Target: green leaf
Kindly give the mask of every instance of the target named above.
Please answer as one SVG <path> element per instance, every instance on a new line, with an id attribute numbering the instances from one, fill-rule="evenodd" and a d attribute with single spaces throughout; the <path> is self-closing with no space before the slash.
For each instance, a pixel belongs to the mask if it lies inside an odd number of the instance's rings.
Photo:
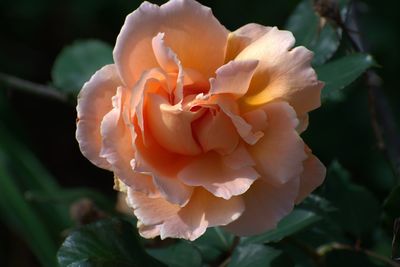
<path id="1" fill-rule="evenodd" d="M 241 244 L 257 243 L 261 243 L 276 242 L 286 237 L 305 229 L 320 220 L 320 217 L 313 212 L 305 210 L 297 209 L 294 211 L 279 222 L 277 228 L 266 232 L 260 235 L 249 237 L 242 238 Z"/>
<path id="2" fill-rule="evenodd" d="M 192 243 L 194 244 L 201 253 L 204 260 L 208 262 L 212 262 L 222 255 L 230 250 L 234 239 L 233 235 L 218 227 L 215 227 L 207 229 L 206 233 Z"/>
<path id="3" fill-rule="evenodd" d="M 152 249 L 148 249 L 147 252 L 152 256 L 162 262 L 166 264 L 170 267 L 188 267 L 186 266 L 194 267 L 198 267 L 202 266 L 202 258 L 200 252 L 190 242 L 182 241 L 164 248 Z"/>
<path id="4" fill-rule="evenodd" d="M 400 185 L 398 185 L 391 191 L 389 195 L 386 199 L 383 205 L 385 212 L 392 218 L 396 218 L 400 217 L 400 210 L 399 206 L 400 200 Z"/>
<path id="5" fill-rule="evenodd" d="M 330 57 L 331 58 L 339 46 L 341 37 L 341 32 L 334 28 L 330 23 L 326 23 L 322 29 L 319 29 L 320 22 L 319 21 L 319 17 L 314 10 L 312 4 L 312 0 L 303 0 L 296 8 L 289 18 L 285 28 L 291 31 L 294 35 L 296 39 L 296 45 L 302 45 L 314 52 L 313 65 L 320 65 L 327 61 Z"/>
<path id="6" fill-rule="evenodd" d="M 388 265 L 380 261 L 375 262 L 371 260 L 368 256 L 363 253 L 355 251 L 345 250 L 334 250 L 329 252 L 325 257 L 326 264 L 323 266 L 330 267 L 353 267 L 357 266 L 368 267 L 383 267 Z"/>
<path id="7" fill-rule="evenodd" d="M 73 266 L 101 266 L 105 267 L 110 266 L 150 267 L 165 266 L 147 254 L 140 243 L 134 226 L 123 220 L 114 218 L 100 221 L 82 227 L 70 234 L 66 239 L 58 251 L 57 256 L 60 267 Z"/>
<path id="8" fill-rule="evenodd" d="M 358 237 L 373 230 L 379 218 L 380 211 L 378 202 L 374 195 L 364 187 L 355 184 L 351 181 L 349 173 L 335 160 L 329 167 L 325 185 L 323 186 L 322 191 L 323 196 L 329 200 L 337 209 L 337 211 L 331 214 L 331 219 L 339 224 L 344 230 L 357 236 Z"/>
<path id="9" fill-rule="evenodd" d="M 230 262 L 229 263 L 228 267 L 268 267 L 277 266 L 281 267 L 283 266 L 279 259 L 282 254 L 282 251 L 260 244 L 247 244 L 245 245 L 241 245 L 237 247 L 234 251 Z M 287 267 L 287 264 L 283 265 Z M 279 261 L 279 265 L 277 264 Z"/>
<path id="10" fill-rule="evenodd" d="M 325 86 L 322 91 L 322 101 L 327 100 L 331 98 L 334 98 L 338 91 L 344 88 L 350 84 L 359 77 L 362 73 L 375 64 L 375 63 L 371 55 L 366 54 L 356 53 L 336 60 L 315 68 L 318 75 L 319 80 L 325 82 Z"/>
<path id="11" fill-rule="evenodd" d="M 50 267 L 55 266 L 55 259 L 56 247 L 48 230 L 42 220 L 31 206 L 27 202 L 15 183 L 14 180 L 7 171 L 4 160 L 3 160 L 5 156 L 0 149 L 0 217 L 21 234 L 22 234 L 24 238 L 43 266 L 47 266 Z"/>
<path id="12" fill-rule="evenodd" d="M 86 40 L 84 41 L 76 41 L 70 46 L 64 48 L 58 56 L 54 64 L 52 71 L 52 78 L 55 86 L 68 93 L 77 94 L 80 90 L 86 81 L 88 81 L 93 74 L 102 67 L 113 62 L 112 53 L 112 48 L 107 44 L 98 40 Z"/>

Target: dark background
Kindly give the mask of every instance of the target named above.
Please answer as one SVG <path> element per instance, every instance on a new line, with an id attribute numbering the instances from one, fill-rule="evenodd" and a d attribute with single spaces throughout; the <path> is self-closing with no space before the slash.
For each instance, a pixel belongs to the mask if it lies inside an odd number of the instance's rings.
<path id="1" fill-rule="evenodd" d="M 51 83 L 51 69 L 56 57 L 63 47 L 79 39 L 99 39 L 113 45 L 126 16 L 140 5 L 141 1 L 113 0 L 67 0 L 63 1 L 45 0 L 0 0 L 0 72 L 10 74 L 28 80 L 44 84 Z M 38 157 L 41 161 L 63 186 L 70 187 L 85 185 L 99 190 L 114 197 L 112 174 L 101 170 L 94 166 L 81 155 L 75 137 L 75 106 L 9 89 L 0 88 L 0 92 L 5 98 L 10 112 L 7 116 L 13 126 L 13 131 Z M 327 164 L 336 158 L 351 171 L 356 182 L 363 184 L 382 198 L 395 183 L 390 167 L 377 149 L 369 122 L 367 94 L 362 82 L 358 81 L 347 91 L 345 99 L 338 103 L 328 103 L 311 114 L 311 125 L 304 137 L 314 152 Z M 378 72 L 384 80 L 384 88 L 398 121 L 400 115 L 398 75 L 397 73 L 400 60 L 398 22 L 400 7 L 400 1 L 369 1 L 360 1 L 362 6 L 359 18 L 361 34 L 368 44 L 368 48 L 380 66 Z M 199 1 L 211 7 L 215 15 L 228 29 L 233 30 L 247 23 L 254 22 L 283 28 L 286 20 L 299 1 L 263 0 L 242 1 L 218 0 L 219 1 Z M 30 255 L 22 242 L 0 224 L 0 243 L 4 246 L 3 240 L 8 240 L 9 251 Z M 159 4 L 166 1 L 153 1 Z"/>

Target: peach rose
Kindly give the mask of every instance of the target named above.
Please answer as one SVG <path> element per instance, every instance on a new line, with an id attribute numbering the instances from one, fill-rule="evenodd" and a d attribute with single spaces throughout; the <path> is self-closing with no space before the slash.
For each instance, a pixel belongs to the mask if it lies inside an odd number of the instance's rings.
<path id="1" fill-rule="evenodd" d="M 192 0 L 172 0 L 161 6 L 145 2 L 127 18 L 117 39 L 113 55 L 115 63 L 102 68 L 85 84 L 78 98 L 78 119 L 76 136 L 83 154 L 95 165 L 112 171 L 127 192 L 127 202 L 138 219 L 139 233 L 145 237 L 173 237 L 194 240 L 203 234 L 208 227 L 221 226 L 238 235 L 253 235 L 274 228 L 279 220 L 289 213 L 295 205 L 322 183 L 325 175 L 325 168 L 304 143 L 299 135 L 308 125 L 308 112 L 320 106 L 320 93 L 323 83 L 319 81 L 310 65 L 313 53 L 303 47 L 293 48 L 295 40 L 290 32 L 250 23 L 233 32 L 226 30 L 213 15 L 210 9 Z"/>

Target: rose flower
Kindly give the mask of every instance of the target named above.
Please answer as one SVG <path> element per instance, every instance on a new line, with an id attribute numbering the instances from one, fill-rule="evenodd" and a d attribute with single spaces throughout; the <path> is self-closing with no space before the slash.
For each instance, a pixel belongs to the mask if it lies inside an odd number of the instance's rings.
<path id="1" fill-rule="evenodd" d="M 256 24 L 248 24 L 231 33 L 214 17 L 210 9 L 192 0 L 172 0 L 160 7 L 146 2 L 128 16 L 117 38 L 113 55 L 115 63 L 99 69 L 84 86 L 79 95 L 77 108 L 78 118 L 76 136 L 83 154 L 95 165 L 115 173 L 117 188 L 126 190 L 126 200 L 137 218 L 140 235 L 148 238 L 159 236 L 163 238 L 172 237 L 193 240 L 202 235 L 208 227 L 221 226 L 240 236 L 257 234 L 271 229 L 324 180 L 325 168 L 304 143 L 299 135 L 308 125 L 308 112 L 320 106 L 320 93 L 323 86 L 311 66 L 313 53 L 303 47 L 293 47 L 295 42 L 292 33 Z"/>

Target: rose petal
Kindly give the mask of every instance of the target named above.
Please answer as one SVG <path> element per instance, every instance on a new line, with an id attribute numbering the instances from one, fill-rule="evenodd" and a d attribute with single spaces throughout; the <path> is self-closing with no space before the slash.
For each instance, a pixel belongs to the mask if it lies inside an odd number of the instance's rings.
<path id="1" fill-rule="evenodd" d="M 201 186 L 216 196 L 226 199 L 229 199 L 233 196 L 241 195 L 248 190 L 251 185 L 259 176 L 257 172 L 250 166 L 243 166 L 240 168 L 232 168 L 228 165 L 225 164 L 222 158 L 219 154 L 210 152 L 194 160 L 182 169 L 178 174 L 178 178 L 188 185 L 193 186 Z"/>
<path id="2" fill-rule="evenodd" d="M 300 134 L 306 130 L 308 126 L 309 122 L 309 117 L 307 112 L 306 114 L 300 115 L 298 115 L 299 124 L 298 125 L 296 129 L 299 134 Z"/>
<path id="3" fill-rule="evenodd" d="M 190 159 L 186 156 L 184 156 L 170 152 L 161 147 L 154 139 L 149 131 L 147 131 L 147 141 L 144 145 L 141 133 L 139 131 L 135 142 L 136 148 L 134 170 L 138 172 L 151 175 L 155 185 L 165 199 L 174 204 L 182 206 L 186 205 L 194 189 L 184 184 L 176 178 L 177 173 L 185 166 Z M 137 122 L 135 127 L 137 128 Z"/>
<path id="4" fill-rule="evenodd" d="M 99 156 L 102 144 L 100 130 L 100 124 L 105 114 L 109 112 L 112 108 L 111 98 L 115 95 L 117 88 L 121 83 L 115 65 L 107 65 L 95 73 L 87 83 L 86 82 L 78 96 L 77 115 L 77 126 L 76 137 L 83 155 L 87 158 L 94 164 L 101 168 L 107 169 L 111 168 L 110 164 L 103 158 Z"/>
<path id="5" fill-rule="evenodd" d="M 304 168 L 303 172 L 300 177 L 300 186 L 299 193 L 296 200 L 296 204 L 302 201 L 314 190 L 323 183 L 326 173 L 326 169 L 324 165 L 319 161 L 319 159 L 312 154 L 310 149 L 306 147 L 306 150 L 308 157 L 303 163 L 303 168 Z"/>
<path id="6" fill-rule="evenodd" d="M 176 76 L 174 83 L 174 92 L 169 92 L 174 94 L 174 100 L 173 104 L 179 103 L 183 98 L 183 93 L 184 73 L 182 65 L 177 56 L 172 50 L 172 49 L 166 46 L 164 40 L 164 33 L 160 33 L 155 37 L 153 38 L 152 43 L 154 53 L 159 64 L 169 75 L 173 77 Z M 174 73 L 175 75 L 170 75 Z"/>
<path id="7" fill-rule="evenodd" d="M 153 238 L 160 235 L 160 233 L 161 225 L 145 225 L 138 221 L 138 229 L 141 236 L 148 239 L 151 238 Z"/>
<path id="8" fill-rule="evenodd" d="M 156 68 L 149 70 L 144 72 L 139 80 L 132 89 L 131 94 L 130 106 L 124 114 L 127 125 L 132 129 L 134 129 L 133 120 L 136 117 L 138 124 L 139 129 L 144 133 L 144 123 L 143 112 L 145 97 L 148 92 L 157 92 L 165 97 L 168 97 L 168 92 L 172 91 L 168 82 L 167 74 L 163 70 Z M 135 132 L 131 135 L 136 136 Z"/>
<path id="9" fill-rule="evenodd" d="M 113 109 L 105 115 L 101 125 L 101 134 L 103 137 L 103 145 L 100 154 L 105 159 L 111 164 L 114 174 L 126 184 L 135 190 L 151 195 L 156 193 L 150 176 L 141 174 L 133 171 L 129 162 L 134 158 L 134 150 L 132 146 L 131 134 L 125 124 L 121 114 L 123 102 L 126 101 L 126 97 L 127 91 L 119 86 L 116 94 L 113 98 Z"/>
<path id="10" fill-rule="evenodd" d="M 193 137 L 191 126 L 191 123 L 199 116 L 199 112 L 183 111 L 178 104 L 172 107 L 166 99 L 157 94 L 148 94 L 146 105 L 146 115 L 149 129 L 158 143 L 168 151 L 185 155 L 198 155 L 202 150 Z"/>
<path id="11" fill-rule="evenodd" d="M 165 45 L 164 38 L 165 34 L 163 33 L 158 33 L 152 40 L 152 46 L 156 60 L 163 70 L 167 72 L 173 72 L 177 73 L 179 71 L 178 64 L 177 64 L 179 61 L 176 54 L 168 47 Z"/>
<path id="12" fill-rule="evenodd" d="M 245 95 L 249 87 L 251 79 L 256 68 L 258 64 L 258 60 L 247 60 L 245 61 L 231 61 L 219 68 L 216 72 L 216 78 L 211 78 L 210 81 L 211 87 L 209 92 L 211 95 L 216 94 L 222 94 L 227 93 L 232 94 L 238 97 Z"/>
<path id="13" fill-rule="evenodd" d="M 129 206 L 133 208 L 135 216 L 145 225 L 155 225 L 163 223 L 163 221 L 167 220 L 176 215 L 181 208 L 179 205 L 172 204 L 167 201 L 163 198 L 159 197 L 151 198 L 142 193 L 136 191 L 129 188 L 127 195 L 127 199 Z"/>
<path id="14" fill-rule="evenodd" d="M 239 136 L 234 125 L 229 117 L 225 113 L 221 112 L 208 110 L 200 119 L 196 121 L 192 124 L 192 128 L 197 141 L 201 146 L 203 152 L 207 152 L 213 150 L 217 151 L 221 154 L 228 154 L 232 152 L 236 147 L 239 141 Z"/>
<path id="15" fill-rule="evenodd" d="M 246 47 L 234 60 L 259 60 L 259 64 L 253 77 L 247 97 L 244 99 L 243 106 L 248 109 L 260 105 L 267 103 L 276 99 L 283 99 L 289 102 L 295 109 L 298 114 L 303 114 L 312 110 L 320 106 L 320 95 L 323 83 L 318 81 L 315 71 L 312 69 L 311 64 L 313 53 L 304 47 L 297 47 L 292 49 L 295 42 L 293 35 L 287 31 L 281 31 L 274 27 L 261 37 Z"/>
<path id="16" fill-rule="evenodd" d="M 239 218 L 225 227 L 229 231 L 240 236 L 245 236 L 259 234 L 268 230 L 275 228 L 278 222 L 293 209 L 294 203 L 299 187 L 299 179 L 294 179 L 283 185 L 277 186 L 268 183 L 259 178 L 243 196 L 245 203 L 245 210 Z"/>
<path id="17" fill-rule="evenodd" d="M 272 27 L 268 27 L 258 24 L 254 23 L 250 23 L 240 28 L 235 31 L 230 33 L 228 38 L 227 53 L 226 57 L 225 62 L 227 62 L 234 59 L 242 50 L 255 41 L 272 29 Z"/>
<path id="18" fill-rule="evenodd" d="M 161 198 L 148 198 L 143 194 L 132 191 L 128 191 L 128 197 L 130 205 L 134 208 L 134 212 L 138 219 L 148 228 L 139 227 L 139 231 L 142 229 L 150 229 L 153 234 L 160 232 L 161 240 L 168 237 L 189 239 L 193 241 L 205 232 L 208 227 L 220 225 L 225 225 L 237 219 L 242 213 L 244 209 L 243 200 L 239 197 L 234 197 L 228 200 L 217 198 L 213 196 L 205 190 L 197 189 L 194 193 L 190 201 L 186 206 L 181 208 L 168 202 Z M 147 235 L 147 232 L 141 233 Z"/>
<path id="19" fill-rule="evenodd" d="M 223 65 L 225 54 L 228 32 L 218 21 L 213 15 L 210 9 L 193 0 L 172 0 L 161 6 L 155 5 L 145 2 L 135 11 L 128 16 L 122 29 L 117 39 L 114 51 L 114 60 L 120 73 L 122 78 L 128 87 L 131 87 L 139 78 L 143 71 L 158 66 L 157 61 L 152 52 L 152 38 L 160 32 L 165 33 L 165 42 L 178 56 L 183 66 L 200 71 L 206 77 L 211 77 L 219 66 Z"/>
<path id="20" fill-rule="evenodd" d="M 257 164 L 256 168 L 263 178 L 276 185 L 285 183 L 291 179 L 300 175 L 303 169 L 302 161 L 306 159 L 304 148 L 304 143 L 296 131 L 297 122 L 296 114 L 292 107 L 285 102 L 277 102 L 266 104 L 263 108 L 267 115 L 268 121 L 268 125 L 264 132 L 264 136 L 259 140 L 257 144 L 248 148 L 250 153 Z"/>
<path id="21" fill-rule="evenodd" d="M 248 123 L 252 126 L 252 130 L 258 132 L 263 132 L 267 126 L 267 115 L 264 110 L 260 109 L 255 109 L 257 110 L 253 110 L 242 115 L 242 116 L 246 121 Z"/>
<path id="22" fill-rule="evenodd" d="M 242 117 L 238 115 L 236 104 L 233 100 L 228 99 L 228 97 L 216 96 L 218 97 L 216 102 L 223 112 L 228 116 L 229 116 L 238 133 L 246 143 L 253 145 L 259 141 L 264 135 L 261 131 L 254 131 L 251 125 L 245 121 Z M 231 104 L 234 103 L 234 105 Z"/>
<path id="23" fill-rule="evenodd" d="M 153 181 L 155 185 L 160 192 L 160 193 L 165 199 L 171 203 L 176 204 L 182 207 L 186 205 L 190 199 L 193 192 L 193 188 L 186 185 L 179 180 L 175 177 L 172 178 L 153 175 Z"/>

